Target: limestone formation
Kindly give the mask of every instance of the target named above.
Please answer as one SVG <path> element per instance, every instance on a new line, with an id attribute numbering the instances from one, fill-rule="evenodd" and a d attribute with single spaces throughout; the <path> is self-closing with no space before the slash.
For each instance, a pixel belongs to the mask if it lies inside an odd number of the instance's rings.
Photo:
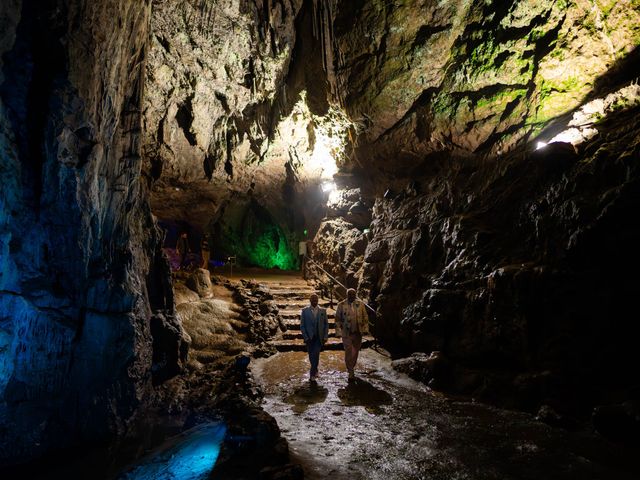
<path id="1" fill-rule="evenodd" d="M 323 118 L 308 109 L 309 87 L 295 78 L 303 64 L 292 65 L 294 54 L 302 42 L 313 43 L 310 29 L 295 31 L 299 16 L 311 18 L 308 5 L 302 13 L 302 0 L 269 1 L 209 0 L 198 2 L 153 2 L 151 22 L 152 35 L 145 84 L 143 143 L 145 174 L 152 183 L 151 205 L 161 220 L 178 220 L 208 231 L 213 235 L 214 251 L 220 259 L 236 256 L 238 263 L 291 270 L 297 267 L 295 248 L 303 230 L 319 223 L 323 212 L 311 211 L 325 168 L 316 140 L 325 138 Z"/>
<path id="2" fill-rule="evenodd" d="M 261 344 L 273 337 L 280 331 L 285 331 L 286 327 L 279 313 L 279 309 L 273 300 L 273 296 L 267 287 L 255 281 L 243 281 L 242 287 L 235 288 L 234 298 L 238 304 L 242 305 L 243 309 L 243 314 L 249 321 L 249 338 L 252 343 L 257 344 Z"/>
<path id="3" fill-rule="evenodd" d="M 374 306 L 376 339 L 397 358 L 413 356 L 397 365 L 433 386 L 531 412 L 566 427 L 571 413 L 586 419 L 595 405 L 594 426 L 612 438 L 634 436 L 620 425 L 637 416 L 637 312 L 640 230 L 638 225 L 640 133 L 640 3 L 636 0 L 477 1 L 395 0 L 4 0 L 0 5 L 0 443 L 0 465 L 25 462 L 51 452 L 131 433 L 150 409 L 184 414 L 194 422 L 216 416 L 215 408 L 235 419 L 239 435 L 256 430 L 280 464 L 287 460 L 276 425 L 259 410 L 245 370 L 236 375 L 236 355 L 273 353 L 264 343 L 286 327 L 269 291 L 250 281 L 237 288 L 235 307 L 226 285 L 211 285 L 208 270 L 198 270 L 185 286 L 187 272 L 172 273 L 165 252 L 174 252 L 159 224 L 209 234 L 213 262 L 289 270 L 298 268 L 298 240 L 314 240 L 309 276 L 331 274 Z M 240 381 L 247 419 L 232 406 L 239 399 L 220 383 Z"/>
<path id="4" fill-rule="evenodd" d="M 209 298 L 213 296 L 212 289 L 212 284 L 209 271 L 203 268 L 199 268 L 194 271 L 189 277 L 186 282 L 186 286 L 196 293 L 202 298 Z"/>
<path id="5" fill-rule="evenodd" d="M 549 369 L 566 376 L 575 388 L 605 388 L 601 381 L 611 382 L 610 371 L 615 371 L 622 387 L 634 369 L 632 342 L 618 337 L 633 338 L 636 327 L 625 312 L 633 311 L 632 277 L 640 262 L 629 243 L 638 240 L 638 228 L 623 219 L 631 218 L 637 171 L 633 158 L 639 155 L 638 119 L 632 111 L 613 116 L 599 127 L 600 137 L 583 146 L 578 155 L 570 145 L 555 144 L 533 153 L 512 156 L 477 167 L 472 160 L 460 160 L 457 169 L 444 168 L 440 173 L 420 181 L 422 193 L 413 196 L 398 188 L 398 193 L 375 201 L 369 239 L 359 271 L 361 291 L 369 291 L 369 301 L 377 307 L 376 333 L 383 343 L 402 352 L 442 350 L 450 359 L 473 368 L 536 372 Z M 337 231 L 329 250 L 316 249 L 322 264 L 347 281 L 350 275 L 335 269 L 335 265 L 354 266 L 339 245 L 350 244 L 349 227 Z M 464 391 L 471 393 L 482 385 L 482 373 L 474 385 L 465 384 Z M 329 220 L 320 229 L 332 228 L 337 220 Z M 557 393 L 537 391 L 543 396 Z M 510 383 L 509 375 L 500 381 Z"/>
<path id="6" fill-rule="evenodd" d="M 334 14 L 334 34 L 329 48 L 338 53 L 333 71 L 339 99 L 351 118 L 361 125 L 360 153 L 354 161 L 369 165 L 373 159 L 390 176 L 399 168 L 417 172 L 424 158 L 443 152 L 458 151 L 499 154 L 536 136 L 551 120 L 576 108 L 599 87 L 611 88 L 606 78 L 638 44 L 640 10 L 636 2 L 549 1 L 513 0 L 503 2 L 438 2 L 425 0 L 413 2 L 340 2 Z"/>

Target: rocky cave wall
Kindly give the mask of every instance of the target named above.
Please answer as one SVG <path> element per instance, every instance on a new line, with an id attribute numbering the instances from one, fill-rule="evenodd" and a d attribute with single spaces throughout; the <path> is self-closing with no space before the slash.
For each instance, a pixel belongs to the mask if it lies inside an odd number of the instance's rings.
<path id="1" fill-rule="evenodd" d="M 628 400 L 638 394 L 632 340 L 638 332 L 629 313 L 639 292 L 633 276 L 639 265 L 637 247 L 640 231 L 633 218 L 640 201 L 637 162 L 639 151 L 638 99 L 640 6 L 637 2 L 525 1 L 493 2 L 333 2 L 331 33 L 325 44 L 335 62 L 329 74 L 333 96 L 349 114 L 357 129 L 353 156 L 345 169 L 353 173 L 331 197 L 329 215 L 316 236 L 315 259 L 376 306 L 375 333 L 397 356 L 413 352 L 441 351 L 449 360 L 448 388 L 520 408 L 535 408 L 544 402 L 560 407 Z M 557 139 L 577 143 L 554 143 L 536 152 L 534 142 L 561 135 Z M 372 205 L 370 224 L 357 210 Z"/>
<path id="2" fill-rule="evenodd" d="M 524 0 L 470 2 L 465 0 L 446 2 L 423 0 L 414 2 L 341 1 L 333 10 L 332 36 L 325 47 L 333 52 L 334 66 L 330 73 L 334 94 L 360 128 L 360 162 L 369 166 L 373 161 L 391 176 L 398 167 L 420 174 L 433 156 L 453 151 L 499 155 L 537 135 L 553 120 L 577 107 L 597 88 L 608 81 L 600 78 L 640 43 L 639 6 L 632 0 L 620 2 L 581 0 L 536 1 Z"/>
<path id="3" fill-rule="evenodd" d="M 150 2 L 106 1 L 11 0 L 0 6 L 0 168 L 2 179 L 0 203 L 0 463 L 26 460 L 54 448 L 62 448 L 88 438 L 95 439 L 123 431 L 144 399 L 150 386 L 153 355 L 150 322 L 152 311 L 164 311 L 170 319 L 174 308 L 165 264 L 160 256 L 158 235 L 147 202 L 146 186 L 140 181 L 141 104 L 150 9 Z"/>
<path id="4" fill-rule="evenodd" d="M 324 199 L 320 187 L 324 167 L 312 158 L 317 142 L 315 131 L 327 125 L 326 76 L 317 52 L 320 39 L 312 26 L 315 22 L 313 2 L 298 0 L 196 0 L 183 2 L 153 2 L 152 31 L 144 106 L 143 150 L 145 161 L 145 174 L 152 186 L 151 206 L 159 219 L 213 235 L 213 255 L 221 259 L 235 254 L 242 263 L 267 267 L 292 268 L 297 264 L 297 241 L 304 236 L 303 230 L 316 231 L 324 212 L 320 207 Z"/>

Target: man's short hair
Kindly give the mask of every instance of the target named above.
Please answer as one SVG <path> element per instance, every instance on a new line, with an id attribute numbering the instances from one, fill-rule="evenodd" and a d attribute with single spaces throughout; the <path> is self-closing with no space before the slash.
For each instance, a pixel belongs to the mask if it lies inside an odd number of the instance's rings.
<path id="1" fill-rule="evenodd" d="M 314 298 L 319 298 L 318 294 L 314 293 L 312 293 L 309 298 L 311 298 L 309 299 L 316 297 Z"/>
<path id="2" fill-rule="evenodd" d="M 356 291 L 354 288 L 350 288 L 347 290 L 347 294 L 351 293 L 352 291 L 355 295 Z"/>

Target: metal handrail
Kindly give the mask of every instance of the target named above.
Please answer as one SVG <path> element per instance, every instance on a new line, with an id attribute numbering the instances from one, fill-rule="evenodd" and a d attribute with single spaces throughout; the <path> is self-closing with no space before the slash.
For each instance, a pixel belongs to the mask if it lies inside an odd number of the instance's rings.
<path id="1" fill-rule="evenodd" d="M 314 264 L 328 276 L 331 280 L 339 285 L 346 290 L 348 290 L 349 289 L 328 272 L 314 260 L 308 257 L 306 257 L 306 261 L 307 260 Z M 356 299 L 361 301 L 365 306 L 375 314 L 376 312 L 375 310 L 364 301 L 358 297 L 356 297 Z"/>

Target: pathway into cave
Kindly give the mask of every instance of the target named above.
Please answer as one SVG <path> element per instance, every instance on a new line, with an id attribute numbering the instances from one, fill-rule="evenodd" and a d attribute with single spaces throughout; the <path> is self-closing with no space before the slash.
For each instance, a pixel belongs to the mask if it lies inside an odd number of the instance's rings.
<path id="1" fill-rule="evenodd" d="M 360 479 L 500 479 L 637 479 L 637 467 L 623 463 L 623 452 L 589 432 L 570 432 L 538 422 L 530 414 L 503 410 L 457 398 L 440 395 L 392 369 L 390 359 L 371 349 L 362 351 L 357 381 L 348 384 L 341 351 L 324 351 L 321 356 L 321 373 L 317 384 L 307 382 L 308 362 L 304 352 L 287 352 L 253 362 L 252 372 L 265 391 L 264 409 L 275 418 L 290 446 L 292 461 L 304 465 L 305 478 Z"/>
<path id="2" fill-rule="evenodd" d="M 292 272 L 280 274 L 269 273 L 269 271 L 253 270 L 238 271 L 236 279 L 249 278 L 258 282 L 268 288 L 278 309 L 279 314 L 282 318 L 287 328 L 285 332 L 281 333 L 269 342 L 280 352 L 300 351 L 299 352 L 307 351 L 300 330 L 300 317 L 301 309 L 309 305 L 309 298 L 312 293 L 318 294 L 320 298 L 319 304 L 322 308 L 326 308 L 329 321 L 329 339 L 325 345 L 325 350 L 342 350 L 342 340 L 335 336 L 335 309 L 339 300 L 328 298 L 297 274 Z M 368 348 L 373 342 L 373 337 L 366 335 L 363 339 L 363 348 Z"/>

